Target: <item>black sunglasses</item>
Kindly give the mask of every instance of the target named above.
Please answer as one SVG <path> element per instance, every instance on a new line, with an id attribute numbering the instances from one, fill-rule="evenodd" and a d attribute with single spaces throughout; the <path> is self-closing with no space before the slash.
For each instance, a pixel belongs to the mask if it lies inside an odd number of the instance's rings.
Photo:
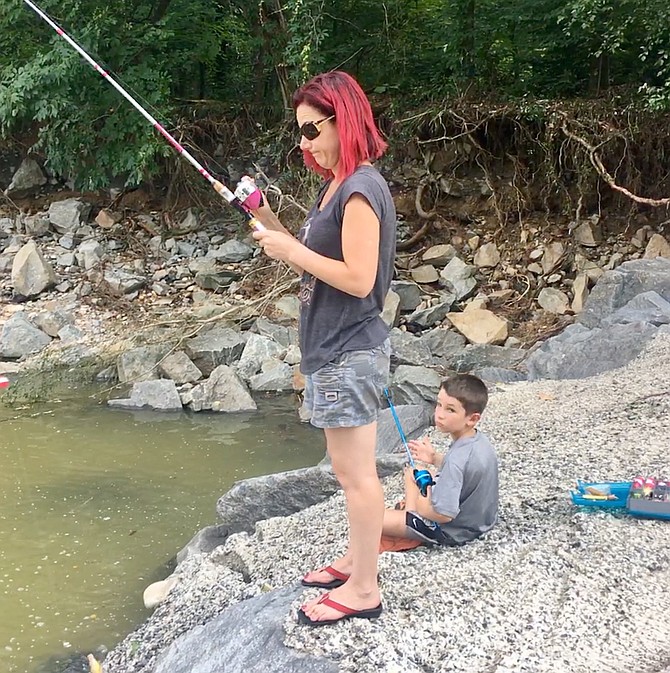
<path id="1" fill-rule="evenodd" d="M 300 132 L 302 136 L 311 141 L 316 139 L 320 135 L 321 131 L 320 126 L 327 121 L 334 119 L 334 115 L 332 115 L 316 121 L 312 122 L 306 122 L 300 126 Z"/>

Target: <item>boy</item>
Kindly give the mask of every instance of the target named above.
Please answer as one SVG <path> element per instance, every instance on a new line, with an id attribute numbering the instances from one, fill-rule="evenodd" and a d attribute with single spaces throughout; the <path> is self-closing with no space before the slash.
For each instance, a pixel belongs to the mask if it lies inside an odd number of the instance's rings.
<path id="1" fill-rule="evenodd" d="M 496 521 L 498 509 L 498 463 L 496 454 L 487 437 L 476 428 L 489 398 L 485 384 L 476 375 L 460 374 L 443 381 L 438 395 L 435 412 L 435 425 L 439 431 L 449 434 L 453 440 L 446 454 L 438 453 L 427 439 L 409 441 L 409 447 L 414 459 L 427 463 L 440 470 L 435 475 L 435 483 L 429 490 L 427 497 L 421 495 L 415 483 L 411 467 L 405 467 L 405 509 L 388 509 L 384 511 L 383 530 L 380 551 L 399 551 L 425 544 L 437 544 L 445 546 L 460 546 L 482 535 L 491 529 Z M 309 574 L 303 578 L 302 585 L 331 589 L 344 584 L 348 579 L 352 560 L 348 554 L 334 561 L 332 565 Z"/>
<path id="2" fill-rule="evenodd" d="M 383 532 L 384 536 L 452 546 L 459 546 L 477 538 L 491 529 L 496 522 L 498 507 L 498 463 L 496 454 L 487 437 L 476 428 L 489 398 L 485 384 L 475 376 L 461 373 L 442 382 L 437 399 L 435 414 L 435 425 L 438 430 L 451 435 L 452 442 L 446 454 L 437 453 L 428 439 L 410 441 L 409 445 L 413 458 L 439 469 L 427 497 L 422 497 L 415 484 L 411 468 L 405 468 L 405 511 L 389 510 L 385 511 Z"/>

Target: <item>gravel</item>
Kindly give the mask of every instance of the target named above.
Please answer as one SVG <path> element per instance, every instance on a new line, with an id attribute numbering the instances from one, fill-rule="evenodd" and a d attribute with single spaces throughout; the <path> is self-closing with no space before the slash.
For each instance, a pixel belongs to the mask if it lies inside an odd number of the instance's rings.
<path id="1" fill-rule="evenodd" d="M 419 549 L 404 553 L 386 553 L 380 557 L 380 579 L 385 611 L 377 621 L 356 620 L 316 630 L 297 625 L 294 611 L 317 590 L 306 590 L 285 619 L 285 643 L 296 650 L 336 660 L 342 672 L 427 673 L 439 672 L 514 673 L 570 673 L 594 668 L 604 673 L 657 673 L 670 665 L 670 521 L 644 520 L 606 511 L 580 511 L 572 505 L 567 492 L 577 478 L 596 481 L 630 479 L 637 473 L 670 476 L 670 333 L 660 333 L 629 366 L 589 379 L 497 385 L 481 426 L 499 451 L 501 474 L 500 524 L 484 538 L 458 549 Z M 305 571 L 325 564 L 344 551 L 346 528 L 343 495 L 338 493 L 325 502 L 293 515 L 259 522 L 254 534 L 235 534 L 209 556 L 193 556 L 177 569 L 181 581 L 146 623 L 107 657 L 105 673 L 149 672 L 156 655 L 182 633 L 208 620 L 232 604 L 276 587 L 294 584 Z M 389 506 L 403 494 L 400 474 L 384 481 Z M 445 437 L 430 431 L 436 443 L 446 446 Z"/>

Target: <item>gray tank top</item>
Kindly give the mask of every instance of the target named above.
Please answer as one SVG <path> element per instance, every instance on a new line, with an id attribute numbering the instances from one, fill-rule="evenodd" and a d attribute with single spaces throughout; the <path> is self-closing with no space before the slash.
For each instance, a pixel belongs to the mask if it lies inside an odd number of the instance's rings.
<path id="1" fill-rule="evenodd" d="M 394 204 L 387 183 L 373 166 L 361 166 L 342 183 L 321 212 L 318 208 L 329 184 L 324 185 L 299 234 L 302 243 L 320 255 L 343 261 L 341 234 L 345 206 L 353 194 L 360 194 L 367 200 L 380 221 L 379 259 L 375 283 L 371 292 L 364 298 L 354 297 L 323 282 L 306 272 L 302 275 L 299 294 L 301 306 L 299 332 L 302 356 L 301 371 L 309 375 L 345 352 L 373 348 L 380 345 L 387 337 L 389 329 L 380 316 L 392 278 L 396 238 L 396 216 Z"/>

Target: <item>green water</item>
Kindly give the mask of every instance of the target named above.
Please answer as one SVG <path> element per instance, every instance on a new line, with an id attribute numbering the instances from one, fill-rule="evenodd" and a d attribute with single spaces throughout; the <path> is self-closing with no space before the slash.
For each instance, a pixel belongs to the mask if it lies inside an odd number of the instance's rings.
<path id="1" fill-rule="evenodd" d="M 240 415 L 192 414 L 166 414 L 111 410 L 88 399 L 53 403 L 24 410 L 0 409 L 0 491 L 1 495 L 0 520 L 0 670 L 4 673 L 51 673 L 60 669 L 59 662 L 75 653 L 111 647 L 149 615 L 142 603 L 142 593 L 148 584 L 167 576 L 172 558 L 200 528 L 216 522 L 215 502 L 237 479 L 315 464 L 323 456 L 324 444 L 321 433 L 299 422 L 289 397 L 259 402 L 260 413 Z"/>

